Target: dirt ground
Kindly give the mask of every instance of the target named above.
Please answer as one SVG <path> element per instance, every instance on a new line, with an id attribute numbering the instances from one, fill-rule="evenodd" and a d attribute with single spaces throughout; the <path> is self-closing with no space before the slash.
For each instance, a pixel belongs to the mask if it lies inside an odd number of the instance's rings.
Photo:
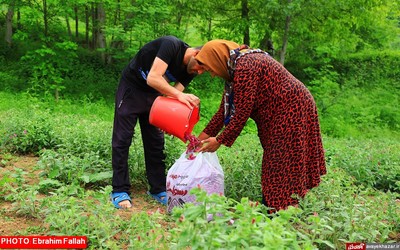
<path id="1" fill-rule="evenodd" d="M 19 215 L 15 213 L 12 202 L 4 201 L 4 199 L 0 199 L 0 235 L 5 236 L 10 236 L 21 235 L 22 232 L 24 236 L 33 235 L 39 235 L 38 231 L 43 233 L 43 229 L 48 227 L 39 219 Z M 39 182 L 39 177 L 40 171 L 34 169 L 38 161 L 38 157 L 30 156 L 24 156 L 14 157 L 10 160 L 4 160 L 0 154 L 0 183 L 5 172 L 14 171 L 14 168 L 18 168 L 23 169 L 26 173 L 24 176 L 25 183 L 30 184 L 34 184 Z M 148 199 L 145 189 L 139 192 L 131 199 L 134 205 L 133 208 L 126 210 L 118 210 L 117 213 L 122 217 L 129 218 L 131 214 L 145 210 L 151 212 L 156 212 L 157 210 L 161 213 L 165 213 L 166 209 L 162 206 Z"/>

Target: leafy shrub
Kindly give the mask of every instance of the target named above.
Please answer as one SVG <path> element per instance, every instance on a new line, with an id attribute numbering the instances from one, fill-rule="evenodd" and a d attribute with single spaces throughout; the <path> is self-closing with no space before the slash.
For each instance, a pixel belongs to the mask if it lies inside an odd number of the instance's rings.
<path id="1" fill-rule="evenodd" d="M 2 79 L 0 82 L 0 89 L 4 90 L 2 91 L 7 91 L 11 92 L 16 91 L 20 91 L 26 88 L 26 86 L 24 86 L 25 82 L 17 76 L 17 75 L 14 70 L 9 70 L 7 71 L 0 71 L 0 79 Z M 0 61 L 0 64 L 6 63 Z"/>
<path id="2" fill-rule="evenodd" d="M 60 43 L 55 43 L 54 46 L 43 46 L 37 50 L 28 51 L 26 55 L 21 58 L 26 64 L 24 67 L 26 72 L 29 74 L 28 81 L 30 85 L 29 92 L 35 96 L 39 96 L 43 97 L 54 94 L 55 99 L 59 100 L 59 93 L 65 89 L 64 80 L 71 69 L 71 65 L 75 65 L 77 56 L 76 52 L 77 46 L 75 43 L 69 42 L 64 42 Z"/>
<path id="3" fill-rule="evenodd" d="M 337 140 L 331 139 L 325 141 L 327 149 L 328 147 L 329 163 L 346 171 L 349 175 L 354 177 L 356 184 L 365 186 L 374 187 L 383 191 L 392 191 L 400 193 L 400 163 L 398 157 L 398 153 L 400 149 L 399 145 L 396 140 L 385 140 L 381 139 L 367 140 L 357 140 L 351 139 L 343 140 Z"/>
<path id="4" fill-rule="evenodd" d="M 171 242 L 170 249 L 184 249 L 188 247 L 195 249 L 240 249 L 245 248 L 262 249 L 266 248 L 271 249 L 318 249 L 314 244 L 320 244 L 324 246 L 333 246 L 329 241 L 325 241 L 311 235 L 299 233 L 294 227 L 298 219 L 297 215 L 302 211 L 291 206 L 288 210 L 278 212 L 278 216 L 267 216 L 265 212 L 266 210 L 263 206 L 246 198 L 241 199 L 240 202 L 214 194 L 208 197 L 204 190 L 194 189 L 190 193 L 196 195 L 196 200 L 198 204 L 194 205 L 191 203 L 184 204 L 184 208 L 174 208 L 173 213 L 177 226 L 171 230 Z"/>
<path id="5" fill-rule="evenodd" d="M 64 91 L 64 99 L 80 100 L 84 99 L 88 103 L 92 103 L 101 100 L 106 100 L 107 102 L 112 104 L 114 100 L 117 87 L 122 69 L 116 69 L 99 64 L 95 64 L 79 63 L 81 64 L 71 65 L 72 71 L 64 81 L 65 90 Z"/>
<path id="6" fill-rule="evenodd" d="M 398 132 L 400 121 L 399 116 L 400 112 L 398 79 L 400 79 L 400 56 L 398 51 L 373 51 L 343 56 L 327 64 L 315 63 L 302 68 L 294 65 L 295 73 L 308 87 L 312 93 L 316 101 L 319 111 L 322 132 L 327 135 L 335 137 L 354 137 L 361 138 L 366 136 L 371 137 L 379 137 L 383 133 Z"/>
<path id="7" fill-rule="evenodd" d="M 65 153 L 61 154 L 51 150 L 46 150 L 42 152 L 40 160 L 38 163 L 39 167 L 44 170 L 43 175 L 50 179 L 57 180 L 67 184 L 82 184 L 84 185 L 97 183 L 98 184 L 105 184 L 111 182 L 112 173 L 110 169 L 110 160 L 103 159 L 99 155 L 92 151 L 87 153 L 83 156 L 76 156 L 72 154 L 67 154 Z"/>
<path id="8" fill-rule="evenodd" d="M 221 165 L 225 173 L 225 193 L 228 197 L 239 200 L 243 197 L 247 197 L 252 200 L 261 200 L 261 167 L 263 151 L 256 134 L 246 134 L 240 136 L 231 148 L 221 147 L 217 152 Z"/>
<path id="9" fill-rule="evenodd" d="M 340 82 L 345 86 L 347 82 L 351 82 L 353 87 L 374 88 L 372 87 L 381 86 L 382 81 L 388 85 L 395 86 L 398 84 L 398 79 L 400 79 L 400 51 L 366 51 L 361 53 L 344 56 L 337 59 L 333 62 L 335 70 L 340 74 L 341 78 Z"/>
<path id="10" fill-rule="evenodd" d="M 325 224 L 317 226 L 319 232 L 325 232 L 316 236 L 320 239 L 331 242 L 339 249 L 345 248 L 345 243 L 352 242 L 388 242 L 391 238 L 390 233 L 399 230 L 400 216 L 395 193 L 382 193 L 378 192 L 372 188 L 361 185 L 356 185 L 357 180 L 339 167 L 335 165 L 329 165 L 328 172 L 319 186 L 313 189 L 306 195 L 305 199 L 300 202 L 300 206 L 304 211 L 300 216 L 302 221 L 297 228 L 301 233 L 314 232 L 307 229 L 312 226 L 312 222 L 306 223 L 306 218 L 313 215 L 319 217 Z"/>
<path id="11" fill-rule="evenodd" d="M 54 128 L 55 124 L 49 119 L 49 114 L 39 111 L 29 114 L 16 111 L 11 111 L 13 114 L 13 119 L 4 122 L 4 129 L 5 131 L 2 140 L 1 147 L 7 151 L 19 154 L 33 154 L 38 155 L 39 151 L 45 148 L 53 148 L 57 146 L 59 142 L 59 139 L 55 133 Z"/>
<path id="12" fill-rule="evenodd" d="M 84 235 L 88 237 L 89 244 L 88 249 L 117 249 L 131 247 L 128 249 L 137 249 L 141 248 L 146 249 L 150 247 L 158 248 L 166 245 L 161 236 L 163 233 L 159 223 L 162 217 L 160 213 L 149 214 L 145 210 L 137 213 L 132 213 L 130 219 L 126 219 L 126 216 L 115 213 L 115 208 L 109 204 L 109 195 L 111 191 L 111 186 L 107 186 L 97 191 L 86 191 L 78 186 L 74 185 L 69 185 L 58 189 L 50 196 L 45 198 L 42 202 L 46 208 L 43 211 L 45 221 L 49 226 L 49 233 L 53 235 Z"/>

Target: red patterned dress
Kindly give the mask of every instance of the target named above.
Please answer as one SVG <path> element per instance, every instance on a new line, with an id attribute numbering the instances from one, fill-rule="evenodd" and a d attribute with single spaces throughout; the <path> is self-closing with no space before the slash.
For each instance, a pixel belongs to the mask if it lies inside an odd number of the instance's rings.
<path id="1" fill-rule="evenodd" d="M 279 210 L 298 204 L 298 200 L 292 196 L 296 194 L 303 198 L 308 190 L 320 184 L 320 176 L 326 174 L 324 153 L 315 101 L 306 86 L 296 78 L 278 62 L 265 53 L 248 53 L 241 56 L 234 62 L 232 89 L 234 94 L 233 98 L 234 112 L 224 130 L 218 135 L 224 124 L 224 114 L 226 103 L 223 98 L 220 108 L 210 121 L 203 132 L 212 137 L 216 137 L 218 142 L 228 147 L 232 145 L 241 132 L 248 118 L 252 118 L 257 125 L 259 138 L 263 148 L 262 173 L 262 187 L 263 201 L 266 206 Z"/>

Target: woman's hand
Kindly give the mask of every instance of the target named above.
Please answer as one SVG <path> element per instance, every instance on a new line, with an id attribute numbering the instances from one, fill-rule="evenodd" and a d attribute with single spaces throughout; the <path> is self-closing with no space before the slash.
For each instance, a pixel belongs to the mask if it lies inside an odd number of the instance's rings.
<path id="1" fill-rule="evenodd" d="M 209 137 L 209 138 L 202 140 L 200 145 L 202 145 L 200 149 L 198 149 L 198 152 L 215 152 L 219 148 L 221 144 L 216 140 L 216 137 Z"/>

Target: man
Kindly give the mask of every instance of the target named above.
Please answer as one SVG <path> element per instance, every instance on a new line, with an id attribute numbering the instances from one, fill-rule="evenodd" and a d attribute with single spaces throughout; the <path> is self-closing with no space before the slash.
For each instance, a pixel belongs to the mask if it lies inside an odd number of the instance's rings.
<path id="1" fill-rule="evenodd" d="M 130 193 L 131 184 L 129 178 L 128 160 L 129 150 L 137 121 L 139 120 L 143 144 L 147 179 L 150 186 L 148 194 L 161 203 L 166 205 L 167 201 L 166 194 L 165 172 L 164 133 L 149 123 L 149 113 L 152 105 L 157 96 L 163 95 L 178 99 L 181 102 L 189 106 L 198 105 L 200 101 L 198 97 L 192 94 L 187 94 L 182 92 L 196 74 L 202 74 L 204 70 L 193 57 L 199 52 L 199 48 L 192 48 L 184 42 L 173 36 L 166 36 L 154 40 L 143 46 L 124 70 L 122 74 L 116 96 L 112 144 L 112 157 L 113 175 L 112 182 L 113 190 L 111 196 L 115 208 L 132 208 Z M 173 87 L 169 82 L 174 82 Z"/>

